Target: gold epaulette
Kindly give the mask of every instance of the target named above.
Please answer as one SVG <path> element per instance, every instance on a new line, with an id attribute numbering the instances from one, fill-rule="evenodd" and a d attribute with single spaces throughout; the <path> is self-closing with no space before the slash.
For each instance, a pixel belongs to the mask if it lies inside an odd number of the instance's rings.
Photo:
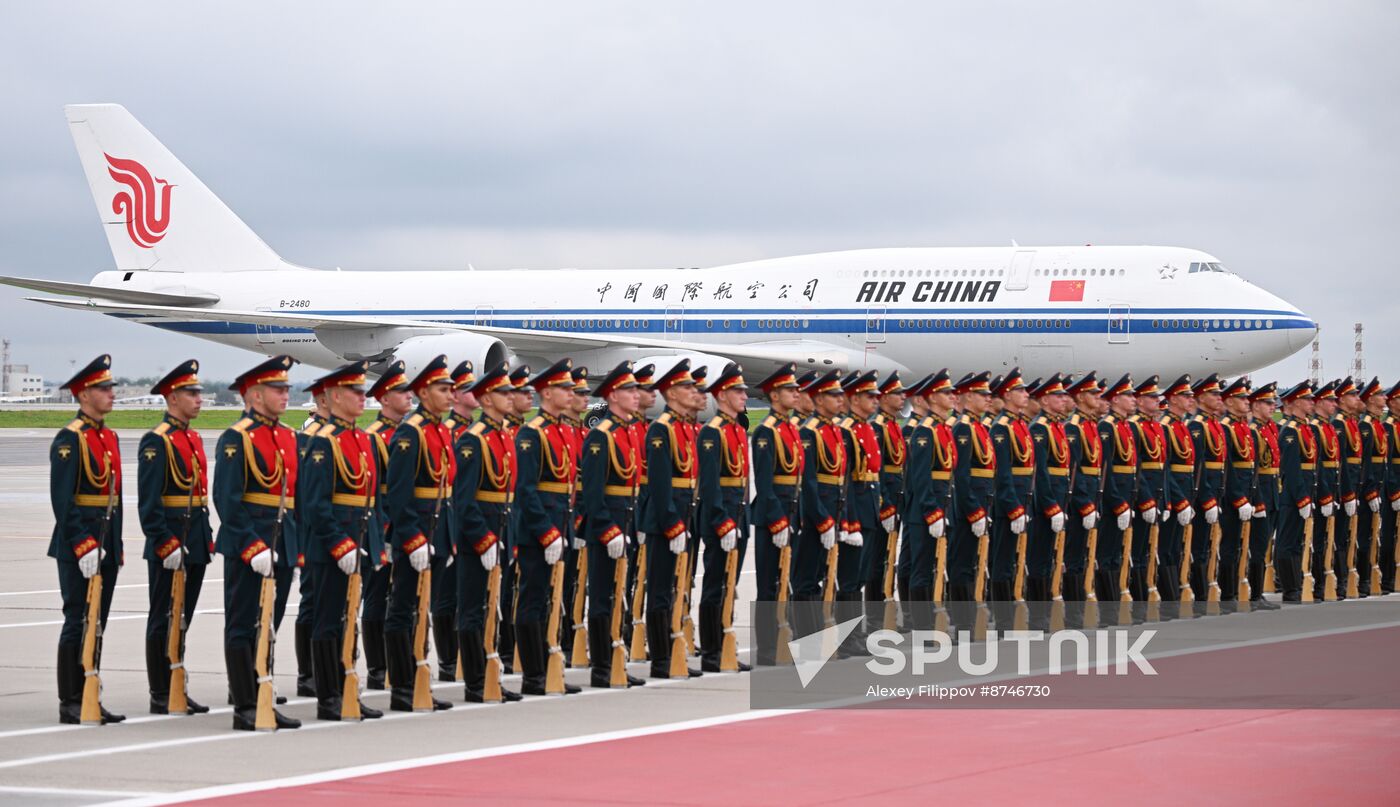
<path id="1" fill-rule="evenodd" d="M 886 417 L 884 413 L 880 412 L 874 417 L 873 423 L 876 425 L 884 426 L 886 422 Z"/>
<path id="2" fill-rule="evenodd" d="M 530 428 L 539 429 L 545 422 L 544 418 L 540 416 L 536 416 L 527 423 L 525 425 Z"/>
<path id="3" fill-rule="evenodd" d="M 241 433 L 247 431 L 248 427 L 254 423 L 253 419 L 249 418 L 243 418 L 233 424 L 230 428 Z"/>
<path id="4" fill-rule="evenodd" d="M 335 424 L 328 422 L 313 432 L 313 436 L 329 437 L 334 434 Z"/>
<path id="5" fill-rule="evenodd" d="M 365 428 L 364 431 L 369 434 L 377 434 L 382 428 L 384 422 L 378 419 L 376 419 Z"/>
<path id="6" fill-rule="evenodd" d="M 768 427 L 771 429 L 777 422 L 776 417 L 770 414 L 764 418 L 760 425 Z"/>
<path id="7" fill-rule="evenodd" d="M 1082 420 L 1080 412 L 1074 412 L 1071 416 L 1068 423 L 1077 426 L 1081 424 Z"/>
<path id="8" fill-rule="evenodd" d="M 950 427 L 956 423 L 956 417 L 950 414 L 943 422 L 944 424 Z"/>
<path id="9" fill-rule="evenodd" d="M 707 424 L 709 427 L 719 429 L 724 425 L 724 418 L 716 414 Z"/>
<path id="10" fill-rule="evenodd" d="M 658 424 L 664 425 L 670 422 L 671 418 L 671 412 L 663 412 L 654 422 Z"/>
<path id="11" fill-rule="evenodd" d="M 809 417 L 804 423 L 803 421 L 801 428 L 814 430 L 820 426 L 819 420 L 815 417 Z"/>
<path id="12" fill-rule="evenodd" d="M 83 423 L 82 419 L 75 419 L 67 424 L 64 428 L 69 431 L 78 432 L 82 432 Z"/>
<path id="13" fill-rule="evenodd" d="M 935 424 L 933 415 L 927 415 L 916 424 L 915 428 L 927 428 L 932 429 Z"/>
<path id="14" fill-rule="evenodd" d="M 1008 425 L 1010 422 L 1010 417 L 1006 414 L 1002 414 L 994 421 L 995 425 Z"/>
<path id="15" fill-rule="evenodd" d="M 605 418 L 598 423 L 595 428 L 605 433 L 610 432 L 614 425 L 614 421 Z"/>
<path id="16" fill-rule="evenodd" d="M 469 433 L 475 436 L 481 436 L 484 432 L 487 424 L 483 421 L 478 421 L 469 428 Z"/>
<path id="17" fill-rule="evenodd" d="M 407 418 L 405 422 L 409 425 L 416 427 L 423 422 L 424 419 L 421 413 L 414 413 Z"/>
<path id="18" fill-rule="evenodd" d="M 963 414 L 959 416 L 957 422 L 959 423 L 971 425 L 973 421 L 972 417 L 968 414 Z"/>
<path id="19" fill-rule="evenodd" d="M 162 421 L 152 430 L 155 434 L 163 436 L 169 431 L 170 425 L 168 421 Z"/>

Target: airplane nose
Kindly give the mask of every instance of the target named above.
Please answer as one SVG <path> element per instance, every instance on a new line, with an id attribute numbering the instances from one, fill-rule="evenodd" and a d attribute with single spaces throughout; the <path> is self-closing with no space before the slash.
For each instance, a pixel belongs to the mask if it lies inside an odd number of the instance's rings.
<path id="1" fill-rule="evenodd" d="M 1297 326 L 1289 329 L 1288 342 L 1290 353 L 1295 352 L 1310 344 L 1316 336 L 1319 330 L 1319 326 L 1300 312 L 1300 316 L 1303 316 L 1303 320 L 1299 322 Z"/>

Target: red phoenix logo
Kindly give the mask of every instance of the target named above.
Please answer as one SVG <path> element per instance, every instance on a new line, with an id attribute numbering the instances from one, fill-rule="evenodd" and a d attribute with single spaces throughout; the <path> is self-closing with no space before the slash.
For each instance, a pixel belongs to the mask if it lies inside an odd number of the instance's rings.
<path id="1" fill-rule="evenodd" d="M 114 213 L 124 216 L 129 236 L 140 248 L 151 248 L 165 236 L 169 223 L 170 199 L 173 186 L 163 179 L 154 178 L 144 166 L 134 160 L 116 158 L 104 153 L 109 166 L 109 175 L 117 182 L 127 187 L 118 191 L 111 202 Z"/>

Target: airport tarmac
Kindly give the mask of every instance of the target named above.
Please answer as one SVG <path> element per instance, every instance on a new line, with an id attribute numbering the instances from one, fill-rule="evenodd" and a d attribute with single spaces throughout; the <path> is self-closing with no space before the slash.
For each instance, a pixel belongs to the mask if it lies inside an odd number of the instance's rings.
<path id="1" fill-rule="evenodd" d="M 358 724 L 317 722 L 313 700 L 293 698 L 285 711 L 306 723 L 301 730 L 262 734 L 230 731 L 221 645 L 222 588 L 217 564 L 211 572 L 187 643 L 191 694 L 214 711 L 195 717 L 149 715 L 142 648 L 146 609 L 145 572 L 132 483 L 125 502 L 127 562 L 119 578 L 103 659 L 104 703 L 129 718 L 115 727 L 59 726 L 52 664 L 60 616 L 54 562 L 45 556 L 51 526 L 45 458 L 50 432 L 0 431 L 0 722 L 0 805 L 150 804 L 208 798 L 276 804 L 342 804 L 358 801 L 608 804 L 760 804 L 895 803 L 944 797 L 970 802 L 1078 803 L 1091 794 L 1140 802 L 1306 800 L 1381 803 L 1390 792 L 1387 776 L 1400 760 L 1393 738 L 1400 735 L 1400 710 L 1241 710 L 750 710 L 747 675 L 706 675 L 698 680 L 658 682 L 627 691 L 586 690 L 579 695 L 489 706 L 463 704 L 460 684 L 438 684 L 436 692 L 456 705 L 444 714 L 400 714 Z M 284 694 L 294 691 L 294 652 L 289 639 L 278 646 L 278 687 Z M 135 434 L 122 434 L 125 478 L 134 480 Z M 747 645 L 746 608 L 736 610 L 740 647 Z M 752 574 L 740 576 L 740 601 L 753 599 Z M 366 702 L 387 708 L 387 693 L 369 692 Z M 586 670 L 570 670 L 569 681 L 586 685 Z"/>

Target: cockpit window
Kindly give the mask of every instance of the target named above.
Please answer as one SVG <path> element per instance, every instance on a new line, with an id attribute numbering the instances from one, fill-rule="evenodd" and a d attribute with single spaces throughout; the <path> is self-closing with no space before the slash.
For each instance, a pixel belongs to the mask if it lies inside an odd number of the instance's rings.
<path id="1" fill-rule="evenodd" d="M 1221 263 L 1215 262 L 1192 262 L 1187 273 L 1208 272 L 1228 273 Z"/>

